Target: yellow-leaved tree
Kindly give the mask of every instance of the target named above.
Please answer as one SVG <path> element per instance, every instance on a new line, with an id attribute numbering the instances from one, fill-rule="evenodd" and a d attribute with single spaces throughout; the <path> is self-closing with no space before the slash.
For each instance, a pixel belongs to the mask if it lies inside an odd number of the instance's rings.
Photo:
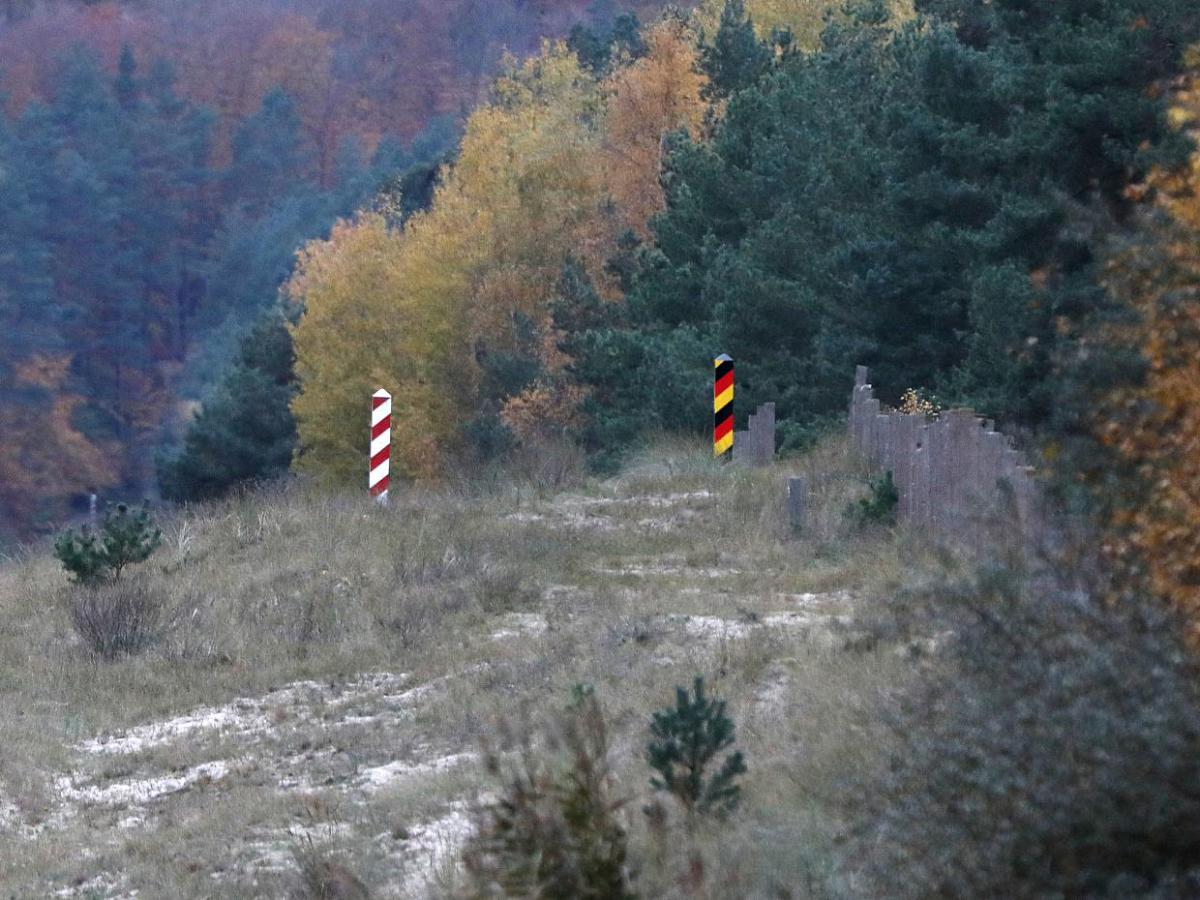
<path id="1" fill-rule="evenodd" d="M 365 473 L 368 396 L 380 386 L 394 393 L 393 468 L 401 477 L 437 477 L 472 413 L 483 357 L 513 345 L 519 322 L 544 323 L 558 270 L 580 227 L 599 207 L 602 185 L 595 164 L 601 103 L 598 85 L 563 44 L 547 43 L 537 56 L 520 63 L 510 60 L 489 101 L 474 112 L 467 123 L 458 163 L 445 172 L 430 209 L 411 218 L 402 229 L 390 227 L 382 215 L 369 213 L 337 226 L 329 240 L 311 243 L 302 253 L 287 292 L 304 310 L 294 332 L 300 390 L 294 402 L 300 440 L 297 467 L 334 482 L 351 482 Z"/>
<path id="2" fill-rule="evenodd" d="M 522 62 L 509 59 L 488 100 L 469 117 L 457 162 L 445 171 L 429 210 L 394 228 L 381 212 L 365 212 L 304 249 L 287 292 L 304 312 L 293 330 L 300 390 L 294 402 L 300 440 L 297 467 L 333 482 L 350 483 L 365 476 L 368 397 L 381 386 L 394 394 L 393 469 L 400 477 L 435 478 L 461 445 L 465 427 L 486 407 L 520 439 L 540 438 L 574 426 L 583 393 L 568 380 L 552 321 L 552 306 L 565 261 L 575 258 L 609 301 L 621 298 L 605 267 L 626 231 L 648 238 L 647 219 L 664 206 L 660 179 L 664 135 L 682 128 L 697 136 L 706 112 L 694 33 L 681 18 L 672 15 L 646 32 L 647 54 L 618 68 L 602 85 L 562 43 L 546 43 L 538 54 Z M 537 374 L 511 386 L 499 375 L 514 357 Z"/>
<path id="3" fill-rule="evenodd" d="M 702 95 L 707 80 L 698 67 L 697 36 L 690 24 L 679 15 L 668 15 L 645 32 L 646 52 L 642 57 L 617 68 L 603 86 L 604 105 L 600 138 L 588 167 L 600 174 L 600 203 L 578 222 L 570 252 L 581 262 L 601 297 L 613 303 L 622 300 L 619 282 L 606 268 L 624 234 L 632 231 L 641 240 L 650 239 L 649 219 L 666 206 L 660 181 L 665 136 L 683 129 L 698 138 L 708 107 Z M 585 393 L 562 375 L 568 359 L 557 350 L 558 339 L 549 320 L 540 323 L 542 377 L 505 400 L 501 413 L 502 420 L 520 441 L 528 442 L 569 429 L 579 423 L 578 408 Z"/>
<path id="4" fill-rule="evenodd" d="M 403 235 L 378 213 L 362 213 L 355 221 L 337 223 L 328 241 L 313 241 L 303 250 L 288 289 L 292 298 L 303 304 L 304 315 L 293 330 L 297 376 L 305 387 L 292 402 L 301 440 L 298 468 L 339 484 L 365 478 L 370 395 L 382 386 L 394 394 L 393 467 L 400 476 L 433 476 L 437 471 L 435 449 L 451 435 L 455 414 L 455 381 L 444 368 L 461 333 L 461 312 L 450 305 L 427 302 L 439 291 L 460 288 L 466 277 L 452 253 L 437 256 L 454 262 L 437 270 L 428 267 L 416 274 L 405 264 L 405 242 L 424 243 L 447 237 L 447 232 L 432 235 L 427 227 Z M 464 242 L 458 247 L 445 249 L 469 252 Z"/>

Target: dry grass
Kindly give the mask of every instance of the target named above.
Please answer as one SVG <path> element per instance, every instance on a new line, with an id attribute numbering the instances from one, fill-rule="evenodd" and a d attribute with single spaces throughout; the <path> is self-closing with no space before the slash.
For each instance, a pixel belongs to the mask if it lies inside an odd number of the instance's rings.
<path id="1" fill-rule="evenodd" d="M 841 781 L 872 763 L 880 747 L 873 710 L 913 673 L 913 661 L 889 649 L 856 649 L 844 623 L 942 564 L 903 532 L 855 535 L 842 514 L 865 482 L 842 442 L 832 442 L 801 459 L 756 472 L 714 464 L 701 446 L 663 442 L 636 458 L 618 478 L 551 494 L 544 473 L 531 468 L 530 477 L 395 491 L 391 508 L 293 485 L 171 515 L 163 523 L 165 545 L 141 570 L 147 589 L 165 605 L 158 640 L 138 654 L 101 662 L 80 642 L 64 609 L 72 589 L 48 552 L 21 552 L 0 567 L 0 729 L 0 895 L 37 896 L 71 888 L 79 896 L 212 897 L 283 896 L 297 888 L 298 860 L 334 860 L 382 897 L 455 890 L 455 852 L 472 800 L 490 785 L 474 755 L 503 719 L 533 728 L 581 682 L 594 685 L 610 720 L 616 778 L 625 794 L 641 797 L 649 776 L 642 758 L 649 713 L 700 672 L 728 700 L 750 768 L 744 803 L 726 838 L 700 833 L 662 848 L 633 803 L 628 824 L 645 895 L 684 896 L 679 877 L 702 851 L 710 867 L 692 896 L 804 896 L 834 890 L 833 843 L 841 827 L 834 802 Z M 796 536 L 784 517 L 783 476 L 802 471 L 810 476 L 812 521 Z"/>

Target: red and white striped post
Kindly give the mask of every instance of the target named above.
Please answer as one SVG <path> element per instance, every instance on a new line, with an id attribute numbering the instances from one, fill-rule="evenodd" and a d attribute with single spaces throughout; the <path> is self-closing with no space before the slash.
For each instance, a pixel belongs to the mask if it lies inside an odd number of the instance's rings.
<path id="1" fill-rule="evenodd" d="M 383 507 L 387 505 L 389 484 L 392 398 L 389 393 L 381 389 L 372 396 L 371 430 L 369 466 L 369 491 Z"/>

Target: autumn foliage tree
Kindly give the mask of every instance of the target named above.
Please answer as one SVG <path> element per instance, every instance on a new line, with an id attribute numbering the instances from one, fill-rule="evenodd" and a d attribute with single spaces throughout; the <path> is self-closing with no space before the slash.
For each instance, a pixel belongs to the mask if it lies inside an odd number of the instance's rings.
<path id="1" fill-rule="evenodd" d="M 702 96 L 706 80 L 699 67 L 696 35 L 682 18 L 669 17 L 646 32 L 647 51 L 641 59 L 616 71 L 610 79 L 610 95 L 602 153 L 607 190 L 618 210 L 622 224 L 644 238 L 649 236 L 648 221 L 666 206 L 660 179 L 663 155 L 663 137 L 680 129 L 699 140 L 707 105 Z"/>
<path id="2" fill-rule="evenodd" d="M 1141 378 L 1114 390 L 1100 408 L 1099 427 L 1101 441 L 1112 450 L 1128 478 L 1120 483 L 1110 478 L 1099 485 L 1109 494 L 1110 520 L 1114 533 L 1109 548 L 1126 571 L 1185 614 L 1192 627 L 1192 638 L 1200 643 L 1200 353 L 1200 157 L 1200 148 L 1195 148 L 1186 164 L 1177 169 L 1153 171 L 1144 183 L 1131 187 L 1129 196 L 1145 204 L 1139 236 L 1111 259 L 1105 274 L 1109 289 L 1133 314 L 1132 321 L 1112 329 L 1109 336 L 1117 345 L 1132 348 L 1145 364 Z M 1174 95 L 1172 122 L 1194 140 L 1200 139 L 1200 47 L 1189 52 L 1190 73 L 1180 81 Z"/>
<path id="3" fill-rule="evenodd" d="M 589 163 L 597 141 L 589 110 L 598 110 L 598 86 L 563 46 L 548 43 L 539 55 L 511 66 L 496 84 L 492 101 L 475 111 L 468 123 L 457 164 L 447 172 L 430 208 L 397 229 L 380 213 L 366 213 L 337 227 L 331 240 L 308 246 L 289 289 L 305 313 L 294 333 L 301 392 L 294 404 L 300 435 L 300 468 L 345 481 L 361 469 L 361 401 L 380 385 L 392 389 L 399 426 L 393 432 L 394 466 L 401 475 L 436 476 L 470 415 L 488 356 L 513 347 L 519 320 L 542 321 L 555 274 L 578 226 L 599 202 L 599 180 Z"/>
<path id="4" fill-rule="evenodd" d="M 254 4 L 215 0 L 186 3 L 33 3 L 0 15 L 0 411 L 5 447 L 0 452 L 0 529 L 24 538 L 61 520 L 88 485 L 110 495 L 153 495 L 153 459 L 161 450 L 172 456 L 201 401 L 236 363 L 238 341 L 277 299 L 278 286 L 289 277 L 298 248 L 380 191 L 404 187 L 396 210 L 401 217 L 427 204 L 434 173 L 456 142 L 462 103 L 476 98 L 467 81 L 491 74 L 498 52 L 496 20 L 483 29 L 469 80 L 462 77 L 450 27 L 465 11 L 461 4 L 370 4 L 384 28 L 341 5 L 283 0 Z M 519 45 L 538 33 L 531 19 L 517 17 L 504 26 Z M 420 47 L 421 24 L 443 38 Z M 244 416 L 222 422 L 243 427 Z"/>
<path id="5" fill-rule="evenodd" d="M 625 232 L 646 233 L 646 220 L 663 205 L 659 180 L 663 135 L 682 128 L 695 135 L 704 117 L 703 76 L 697 71 L 694 39 L 683 20 L 671 18 L 647 32 L 647 55 L 602 81 L 562 44 L 549 43 L 523 63 L 512 60 L 493 88 L 491 98 L 470 116 L 455 165 L 446 171 L 431 208 L 398 228 L 377 212 L 340 224 L 329 241 L 313 243 L 303 254 L 289 293 L 306 311 L 295 332 L 301 392 L 294 404 L 300 432 L 299 467 L 343 481 L 358 476 L 366 440 L 361 424 L 361 400 L 382 384 L 394 392 L 399 421 L 421 424 L 394 430 L 394 465 L 402 475 L 436 476 L 447 454 L 460 448 L 472 422 L 476 431 L 505 427 L 520 440 L 571 428 L 582 394 L 563 374 L 568 360 L 559 349 L 552 314 L 564 261 L 578 257 L 591 280 L 610 283 L 605 267 Z"/>

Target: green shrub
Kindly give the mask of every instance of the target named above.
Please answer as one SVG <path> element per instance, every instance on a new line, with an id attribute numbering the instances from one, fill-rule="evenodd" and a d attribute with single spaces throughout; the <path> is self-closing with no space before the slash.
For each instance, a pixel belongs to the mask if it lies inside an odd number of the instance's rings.
<path id="1" fill-rule="evenodd" d="M 93 584 L 110 578 L 118 579 L 127 566 L 145 561 L 162 543 L 162 533 L 155 525 L 146 506 L 133 513 L 124 503 L 107 509 L 98 536 L 88 526 L 62 533 L 55 543 L 55 555 L 78 583 Z"/>
<path id="2" fill-rule="evenodd" d="M 1195 658 L 1182 641 L 1183 629 L 1148 601 L 1114 606 L 1071 585 L 1055 586 L 1044 576 L 1029 582 L 1010 571 L 992 567 L 967 583 L 950 583 L 899 599 L 907 631 L 939 636 L 939 649 L 913 685 L 887 697 L 881 711 L 892 732 L 885 763 L 843 794 L 853 812 L 844 862 L 861 895 L 906 898 L 951 897 L 1177 898 L 1200 895 L 1200 691 Z"/>
<path id="3" fill-rule="evenodd" d="M 889 470 L 880 478 L 870 480 L 869 496 L 860 499 L 855 506 L 851 507 L 851 516 L 861 526 L 879 525 L 890 526 L 895 524 L 897 508 L 899 503 L 899 493 L 893 479 L 893 473 Z"/>
<path id="4" fill-rule="evenodd" d="M 740 799 L 740 788 L 734 780 L 747 771 L 741 751 L 730 753 L 715 774 L 707 776 L 706 771 L 717 755 L 735 743 L 734 722 L 725 714 L 725 702 L 706 697 L 703 677 L 696 677 L 692 695 L 683 687 L 676 688 L 676 705 L 654 714 L 651 729 L 653 738 L 647 748 L 648 763 L 659 775 L 650 782 L 656 789 L 670 793 L 680 802 L 690 817 L 697 813 L 724 817 L 735 809 Z"/>
<path id="5" fill-rule="evenodd" d="M 86 584 L 96 583 L 104 578 L 108 571 L 103 547 L 97 536 L 93 534 L 87 525 L 77 531 L 72 530 L 64 533 L 57 538 L 54 549 L 55 557 L 62 562 L 64 569 L 73 576 L 75 581 Z"/>
<path id="6" fill-rule="evenodd" d="M 481 811 L 477 832 L 466 849 L 464 859 L 473 897 L 538 897 L 547 900 L 633 900 L 626 867 L 626 834 L 617 817 L 622 804 L 611 798 L 607 729 L 600 705 L 590 688 L 577 687 L 572 703 L 551 745 L 565 751 L 566 764 L 548 768 L 526 745 L 519 765 L 507 775 L 505 788 L 499 798 Z M 502 762 L 495 753 L 488 755 L 488 768 L 499 776 Z"/>
<path id="7" fill-rule="evenodd" d="M 182 447 L 176 456 L 158 459 L 159 481 L 164 499 L 175 502 L 197 502 L 226 495 L 237 487 L 282 477 L 287 474 L 296 446 L 296 424 L 289 405 L 296 390 L 293 345 L 283 317 L 277 312 L 267 313 L 243 340 L 238 356 L 190 424 Z"/>

